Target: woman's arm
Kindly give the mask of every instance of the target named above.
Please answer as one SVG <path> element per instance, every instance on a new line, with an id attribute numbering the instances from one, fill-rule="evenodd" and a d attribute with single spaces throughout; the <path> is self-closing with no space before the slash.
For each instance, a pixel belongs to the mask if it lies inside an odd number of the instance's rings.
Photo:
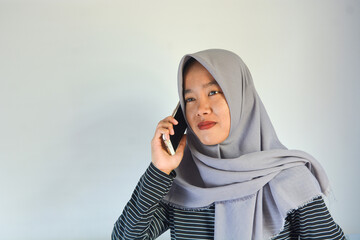
<path id="1" fill-rule="evenodd" d="M 163 197 L 168 193 L 175 175 L 174 169 L 179 165 L 182 159 L 186 142 L 186 135 L 183 136 L 176 151 L 175 155 L 170 156 L 163 146 L 162 134 L 169 140 L 169 136 L 174 134 L 173 124 L 178 124 L 174 117 L 169 116 L 158 123 L 154 136 L 151 142 L 152 162 L 147 170 L 140 180 L 130 200 L 124 209 L 122 214 L 115 224 L 112 235 L 112 240 L 127 239 L 154 239 L 168 229 L 169 226 L 167 206 L 160 202 Z"/>
<path id="2" fill-rule="evenodd" d="M 173 172 L 169 175 L 168 175 L 159 170 L 151 163 L 147 170 L 141 178 L 133 193 L 131 198 L 125 207 L 122 214 L 116 222 L 112 234 L 112 240 L 128 239 L 155 239 L 169 228 L 168 213 L 168 207 L 159 201 L 168 193 L 176 173 Z"/>

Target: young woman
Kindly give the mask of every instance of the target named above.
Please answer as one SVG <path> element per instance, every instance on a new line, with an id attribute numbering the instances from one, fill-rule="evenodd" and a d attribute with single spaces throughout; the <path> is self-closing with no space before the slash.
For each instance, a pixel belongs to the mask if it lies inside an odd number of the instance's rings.
<path id="1" fill-rule="evenodd" d="M 178 77 L 179 98 L 188 126 L 187 135 L 183 137 L 174 156 L 169 155 L 163 146 L 162 139 L 163 133 L 167 138 L 174 133 L 173 126 L 177 124 L 176 120 L 170 116 L 159 122 L 152 140 L 152 162 L 140 180 L 131 198 L 114 227 L 111 239 L 154 239 L 170 228 L 172 239 L 218 239 L 222 240 L 237 239 L 245 240 L 249 239 L 345 239 L 342 229 L 333 221 L 323 200 L 329 188 L 328 179 L 323 169 L 315 159 L 305 152 L 287 149 L 278 139 L 263 105 L 255 89 L 249 70 L 237 55 L 229 51 L 217 49 L 211 49 L 184 56 L 180 63 Z"/>

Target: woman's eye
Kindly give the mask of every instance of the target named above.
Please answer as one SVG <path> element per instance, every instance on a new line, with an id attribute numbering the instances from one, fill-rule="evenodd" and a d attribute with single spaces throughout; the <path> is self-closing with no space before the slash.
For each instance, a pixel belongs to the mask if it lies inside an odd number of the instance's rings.
<path id="1" fill-rule="evenodd" d="M 209 96 L 210 96 L 220 93 L 220 91 L 210 91 Z"/>
<path id="2" fill-rule="evenodd" d="M 186 103 L 191 102 L 195 100 L 194 98 L 186 98 L 185 101 Z"/>

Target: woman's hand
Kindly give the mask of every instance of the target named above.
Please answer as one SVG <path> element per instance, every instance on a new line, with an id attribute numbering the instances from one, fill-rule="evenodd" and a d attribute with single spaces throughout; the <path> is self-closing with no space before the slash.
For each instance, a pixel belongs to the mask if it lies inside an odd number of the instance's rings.
<path id="1" fill-rule="evenodd" d="M 167 151 L 164 146 L 162 135 L 164 134 L 168 140 L 170 137 L 170 135 L 174 135 L 174 131 L 173 126 L 178 124 L 177 120 L 174 117 L 170 116 L 159 122 L 156 129 L 155 134 L 151 142 L 152 163 L 160 170 L 166 173 L 166 174 L 170 174 L 172 170 L 178 167 L 183 157 L 184 150 L 186 141 L 186 135 L 183 136 L 180 142 L 176 151 L 175 155 L 171 156 Z"/>

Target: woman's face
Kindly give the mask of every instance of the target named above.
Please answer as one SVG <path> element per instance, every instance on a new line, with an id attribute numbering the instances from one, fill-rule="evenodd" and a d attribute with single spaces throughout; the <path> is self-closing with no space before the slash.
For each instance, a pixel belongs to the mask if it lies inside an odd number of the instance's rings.
<path id="1" fill-rule="evenodd" d="M 221 143 L 228 137 L 230 129 L 230 111 L 222 90 L 210 73 L 199 63 L 195 61 L 187 70 L 184 75 L 184 89 L 185 111 L 187 120 L 191 128 L 203 144 L 208 145 L 215 145 Z"/>

